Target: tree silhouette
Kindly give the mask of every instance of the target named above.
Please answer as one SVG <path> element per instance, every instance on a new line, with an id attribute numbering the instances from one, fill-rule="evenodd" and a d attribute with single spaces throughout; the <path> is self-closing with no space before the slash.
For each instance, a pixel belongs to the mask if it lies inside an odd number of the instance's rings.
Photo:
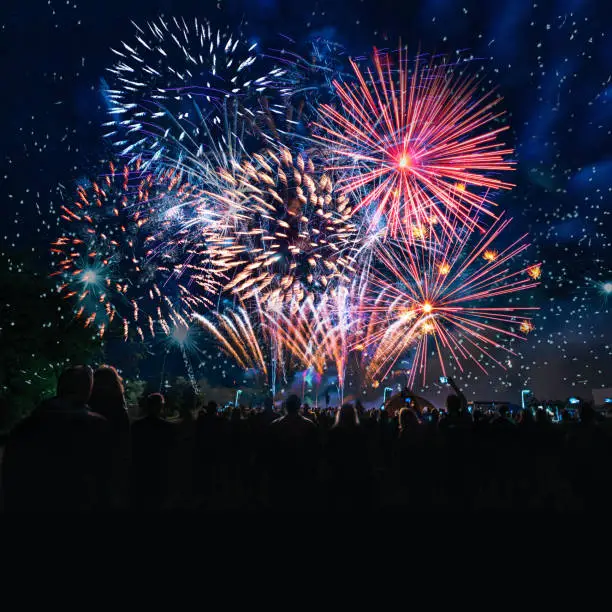
<path id="1" fill-rule="evenodd" d="M 70 304 L 57 293 L 53 279 L 49 278 L 47 270 L 41 270 L 41 262 L 28 257 L 10 257 L 1 253 L 0 258 L 0 386 L 0 430 L 8 429 L 25 416 L 44 398 L 54 394 L 58 376 L 69 363 L 89 363 L 102 357 L 101 342 L 92 329 L 85 329 L 81 321 L 76 321 Z"/>

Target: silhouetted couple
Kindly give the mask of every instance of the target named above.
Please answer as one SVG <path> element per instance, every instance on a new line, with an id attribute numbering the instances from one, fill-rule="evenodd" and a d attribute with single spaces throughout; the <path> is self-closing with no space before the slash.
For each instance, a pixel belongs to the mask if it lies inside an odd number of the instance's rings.
<path id="1" fill-rule="evenodd" d="M 91 411 L 88 406 L 94 382 L 93 371 L 90 367 L 78 366 L 69 368 L 61 374 L 57 387 L 57 396 L 44 402 L 12 431 L 7 444 L 2 469 L 5 510 L 10 511 L 50 510 L 73 511 L 87 511 L 111 508 L 113 450 L 111 426 L 104 417 Z"/>
<path id="2" fill-rule="evenodd" d="M 127 508 L 130 500 L 130 481 L 133 489 L 132 501 L 136 506 L 161 507 L 166 496 L 168 455 L 172 442 L 172 426 L 159 418 L 164 401 L 161 395 L 155 394 L 147 399 L 147 417 L 132 426 L 132 449 L 130 449 L 130 428 L 121 380 L 115 369 L 104 365 L 95 372 L 87 366 L 76 366 L 65 369 L 58 381 L 56 397 L 45 401 L 12 431 L 7 442 L 2 467 L 3 502 L 6 511 L 90 511 Z"/>

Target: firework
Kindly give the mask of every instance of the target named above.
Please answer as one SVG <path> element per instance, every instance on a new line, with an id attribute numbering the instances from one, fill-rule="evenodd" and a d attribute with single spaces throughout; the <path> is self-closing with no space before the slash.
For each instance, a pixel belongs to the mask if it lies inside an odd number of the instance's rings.
<path id="1" fill-rule="evenodd" d="M 147 162 L 181 157 L 175 148 L 190 147 L 194 154 L 202 153 L 201 135 L 223 126 L 222 102 L 229 98 L 239 100 L 251 94 L 258 96 L 282 74 L 282 69 L 275 68 L 260 76 L 256 75 L 254 66 L 257 62 L 256 44 L 250 44 L 240 32 L 214 30 L 207 20 L 174 18 L 167 20 L 161 18 L 142 27 L 133 24 L 136 29 L 134 40 L 111 51 L 119 58 L 109 70 L 112 80 L 105 92 L 113 119 L 104 125 L 112 129 L 107 133 L 124 156 L 145 155 Z"/>
<path id="2" fill-rule="evenodd" d="M 130 326 L 143 341 L 146 335 L 154 335 L 159 326 L 168 334 L 171 325 L 185 324 L 180 304 L 183 295 L 190 296 L 190 291 L 176 282 L 170 291 L 169 280 L 155 261 L 148 260 L 146 230 L 156 192 L 162 194 L 155 209 L 167 194 L 180 198 L 181 184 L 170 172 L 158 177 L 142 171 L 139 164 L 118 168 L 110 162 L 108 172 L 92 182 L 84 181 L 77 187 L 75 200 L 61 205 L 61 218 L 65 231 L 52 245 L 51 250 L 55 260 L 54 276 L 59 278 L 59 290 L 65 298 L 74 300 L 76 317 L 84 321 L 84 325 L 98 328 L 100 335 L 104 335 L 114 321 L 120 325 L 124 338 L 128 338 Z"/>
<path id="3" fill-rule="evenodd" d="M 461 370 L 468 359 L 484 370 L 483 358 L 499 364 L 492 352 L 506 339 L 522 338 L 535 329 L 523 306 L 494 304 L 491 300 L 536 286 L 543 272 L 540 263 L 513 272 L 509 264 L 527 247 L 524 236 L 507 248 L 497 244 L 509 222 L 493 213 L 490 192 L 512 186 L 496 177 L 514 167 L 501 140 L 499 97 L 477 95 L 478 84 L 455 65 L 416 62 L 410 66 L 403 49 L 396 56 L 375 52 L 370 68 L 363 70 L 351 59 L 352 77 L 343 75 L 343 48 L 321 39 L 311 40 L 308 55 L 278 49 L 261 56 L 242 34 L 212 29 L 210 22 L 172 18 L 136 26 L 135 39 L 112 51 L 118 56 L 105 91 L 111 117 L 108 134 L 127 164 L 78 187 L 76 200 L 61 207 L 65 232 L 53 245 L 61 292 L 75 303 L 76 316 L 103 334 L 117 326 L 125 339 L 151 337 L 163 330 L 163 341 L 180 347 L 193 387 L 197 387 L 186 345 L 195 342 L 194 328 L 203 329 L 240 368 L 261 372 L 275 389 L 277 374 L 286 377 L 300 369 L 321 374 L 329 368 L 337 372 L 339 389 L 343 389 L 352 357 L 368 381 L 377 386 L 407 350 L 415 352 L 411 383 L 420 373 L 425 384 L 428 356 L 432 347 L 444 372 L 449 356 Z M 235 306 L 220 310 L 229 294 Z"/>
<path id="4" fill-rule="evenodd" d="M 348 356 L 352 349 L 355 326 L 350 317 L 349 307 L 350 303 L 348 291 L 342 287 L 315 303 L 312 298 L 307 298 L 293 313 L 276 310 L 258 302 L 248 309 L 242 306 L 226 309 L 222 312 L 212 311 L 207 317 L 195 312 L 191 315 L 213 338 L 224 353 L 233 358 L 237 365 L 246 370 L 256 370 L 268 378 L 271 388 L 275 389 L 277 376 L 282 376 L 286 383 L 300 369 L 315 371 L 319 376 L 331 365 L 338 371 L 339 387 L 343 390 Z"/>
<path id="5" fill-rule="evenodd" d="M 231 281 L 223 287 L 244 301 L 257 295 L 261 303 L 301 303 L 307 296 L 322 293 L 335 281 L 346 281 L 352 267 L 357 227 L 350 220 L 352 210 L 345 196 L 336 197 L 329 175 L 316 175 L 313 159 L 302 154 L 293 155 L 284 147 L 278 155 L 270 150 L 253 155 L 253 161 L 246 161 L 232 174 L 222 173 L 228 187 L 220 194 L 209 194 L 211 198 L 231 210 L 232 223 L 227 232 L 225 240 L 210 249 L 209 254 L 217 273 L 231 275 Z"/>
<path id="6" fill-rule="evenodd" d="M 534 328 L 528 313 L 537 308 L 514 305 L 511 300 L 506 306 L 494 305 L 493 300 L 538 286 L 531 266 L 512 271 L 510 263 L 529 246 L 523 236 L 507 247 L 495 251 L 495 257 L 485 257 L 511 221 L 500 217 L 485 234 L 454 228 L 460 239 L 448 242 L 442 250 L 378 247 L 378 254 L 385 269 L 373 272 L 369 280 L 371 298 L 364 308 L 368 311 L 370 330 L 366 341 L 375 347 L 368 370 L 370 380 L 380 380 L 385 377 L 399 358 L 410 349 L 414 351 L 414 364 L 410 373 L 410 385 L 420 373 L 425 384 L 427 363 L 430 347 L 438 357 L 442 371 L 446 372 L 445 355 L 449 355 L 462 372 L 465 360 L 471 360 L 486 373 L 482 360 L 487 358 L 504 368 L 491 352 L 499 348 L 512 352 L 501 340 L 521 339 Z M 469 246 L 476 236 L 475 246 Z"/>
<path id="7" fill-rule="evenodd" d="M 314 136 L 330 148 L 331 168 L 343 175 L 337 186 L 342 194 L 359 194 L 359 201 L 354 210 L 373 209 L 372 222 L 375 226 L 383 216 L 386 220 L 386 231 L 393 237 L 403 232 L 410 240 L 412 227 L 428 228 L 438 237 L 452 234 L 456 222 L 476 224 L 473 208 L 494 219 L 487 194 L 488 190 L 509 189 L 511 185 L 490 175 L 513 168 L 513 163 L 505 159 L 513 150 L 504 148 L 497 138 L 506 126 L 487 130 L 504 114 L 495 110 L 500 100 L 488 94 L 478 99 L 475 79 L 453 75 L 454 67 L 416 62 L 411 71 L 404 52 L 400 49 L 395 66 L 389 54 L 374 51 L 373 68 L 362 71 L 354 60 L 350 60 L 357 80 L 355 84 L 334 82 L 340 101 L 340 110 L 329 104 L 320 106 L 321 121 L 315 124 L 318 130 Z"/>

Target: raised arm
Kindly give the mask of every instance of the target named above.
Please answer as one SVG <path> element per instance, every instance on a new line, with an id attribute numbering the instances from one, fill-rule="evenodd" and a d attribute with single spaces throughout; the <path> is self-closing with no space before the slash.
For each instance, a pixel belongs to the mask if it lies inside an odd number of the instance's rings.
<path id="1" fill-rule="evenodd" d="M 459 397 L 461 404 L 461 408 L 464 413 L 467 409 L 468 402 L 465 396 L 459 388 L 453 378 L 448 377 L 448 382 L 451 387 L 455 393 Z"/>

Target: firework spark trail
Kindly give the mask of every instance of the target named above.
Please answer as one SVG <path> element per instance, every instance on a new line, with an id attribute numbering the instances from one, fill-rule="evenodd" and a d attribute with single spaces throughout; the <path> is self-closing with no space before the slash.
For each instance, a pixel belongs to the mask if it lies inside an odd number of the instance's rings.
<path id="1" fill-rule="evenodd" d="M 270 335 L 274 337 L 279 345 L 283 346 L 288 353 L 297 361 L 297 367 L 287 369 L 307 369 L 312 368 L 320 375 L 324 370 L 326 362 L 326 354 L 319 340 L 322 336 L 321 321 L 318 316 L 318 311 L 311 298 L 302 303 L 297 311 L 287 314 L 283 312 L 262 310 Z"/>
<path id="2" fill-rule="evenodd" d="M 507 127 L 482 131 L 504 114 L 493 110 L 500 100 L 489 95 L 475 99 L 477 85 L 473 78 L 455 78 L 446 66 L 432 64 L 423 68 L 418 59 L 410 76 L 406 58 L 400 48 L 396 70 L 389 55 L 375 51 L 373 58 L 374 71 L 369 67 L 364 75 L 355 61 L 351 62 L 358 84 L 334 82 L 340 101 L 340 111 L 328 104 L 320 106 L 321 121 L 314 124 L 319 130 L 313 135 L 331 149 L 331 169 L 344 175 L 338 184 L 341 193 L 352 194 L 368 187 L 354 211 L 373 206 L 377 209 L 372 219 L 375 225 L 384 215 L 389 235 L 396 237 L 401 227 L 431 227 L 439 238 L 452 235 L 456 220 L 476 225 L 473 208 L 494 219 L 486 193 L 490 190 L 508 189 L 513 186 L 489 175 L 493 172 L 512 170 L 514 163 L 505 159 L 513 150 L 503 149 L 497 138 Z"/>
<path id="3" fill-rule="evenodd" d="M 332 294 L 331 299 L 324 300 L 319 309 L 319 315 L 324 332 L 322 342 L 329 359 L 334 363 L 338 377 L 338 385 L 340 390 L 341 402 L 343 401 L 347 367 L 350 349 L 354 344 L 354 335 L 357 322 L 351 315 L 351 306 L 350 293 L 346 288 L 341 286 Z"/>
<path id="4" fill-rule="evenodd" d="M 180 142 L 176 142 L 176 150 L 181 152 L 179 158 L 157 162 L 162 168 L 169 167 L 164 173 L 175 176 L 172 186 L 181 185 L 172 202 L 168 197 L 168 204 L 149 211 L 154 222 L 150 224 L 154 231 L 148 236 L 149 246 L 148 257 L 151 261 L 158 260 L 162 269 L 169 264 L 168 273 L 178 279 L 186 277 L 183 296 L 184 303 L 192 309 L 214 307 L 209 296 L 218 295 L 220 289 L 231 280 L 220 270 L 216 270 L 210 263 L 210 253 L 219 253 L 231 239 L 238 210 L 231 199 L 219 196 L 228 182 L 232 183 L 240 161 L 246 154 L 238 129 L 237 115 L 227 112 L 228 105 L 236 106 L 236 100 L 223 103 L 224 132 L 219 141 L 215 139 L 207 124 L 203 123 L 199 150 L 196 156 Z M 202 153 L 203 142 L 208 145 Z"/>
<path id="5" fill-rule="evenodd" d="M 192 314 L 193 319 L 209 332 L 226 354 L 234 359 L 238 366 L 244 369 L 256 369 L 268 376 L 268 368 L 263 350 L 260 345 L 260 338 L 251 318 L 246 309 L 240 307 L 234 310 L 230 310 L 227 314 L 215 312 L 210 314 L 216 321 L 212 321 L 197 312 Z"/>
<path id="6" fill-rule="evenodd" d="M 338 385 L 343 395 L 348 360 L 355 344 L 355 337 L 358 332 L 358 320 L 352 316 L 355 311 L 351 299 L 351 294 L 347 288 L 340 286 L 335 291 L 325 294 L 317 304 L 310 298 L 304 301 L 298 310 L 290 314 L 264 312 L 270 332 L 298 362 L 293 365 L 292 371 L 299 369 L 312 370 L 321 375 L 330 364 L 334 366 L 338 376 Z"/>
<path id="7" fill-rule="evenodd" d="M 284 96 L 293 100 L 297 98 L 303 100 L 314 94 L 315 98 L 311 103 L 315 103 L 322 90 L 334 91 L 333 78 L 345 75 L 344 69 L 348 69 L 346 50 L 342 45 L 321 37 L 313 37 L 309 39 L 306 52 L 303 48 L 298 49 L 295 41 L 285 37 L 284 44 L 288 39 L 289 45 L 281 49 L 269 48 L 266 55 L 282 65 L 285 71 L 282 75 L 285 87 L 281 92 Z"/>
<path id="8" fill-rule="evenodd" d="M 335 90 L 332 81 L 350 69 L 343 47 L 323 38 L 315 37 L 308 41 L 307 50 L 289 39 L 289 44 L 281 49 L 270 48 L 265 56 L 271 59 L 283 68 L 284 74 L 275 78 L 275 82 L 282 79 L 283 86 L 279 88 L 269 89 L 260 97 L 258 107 L 253 114 L 254 121 L 249 122 L 249 127 L 265 146 L 275 149 L 298 146 L 307 150 L 315 144 L 312 139 L 311 126 L 317 115 L 319 105 L 335 97 Z M 287 44 L 286 37 L 283 37 L 283 44 Z"/>
<path id="9" fill-rule="evenodd" d="M 219 170 L 231 172 L 233 168 L 247 153 L 244 143 L 247 131 L 254 120 L 249 110 L 241 107 L 237 99 L 227 99 L 220 102 L 212 120 L 210 113 L 206 116 L 202 114 L 201 108 L 194 103 L 194 111 L 198 117 L 198 122 L 191 132 L 181 132 L 182 137 L 177 137 L 168 129 L 164 134 L 164 139 L 167 145 L 155 153 L 150 165 L 174 168 L 182 173 L 193 183 L 202 188 L 206 187 L 210 189 L 219 184 Z M 182 128 L 181 119 L 184 123 L 184 118 L 179 119 L 168 111 L 166 114 L 168 121 Z M 215 118 L 220 118 L 219 124 L 213 122 Z"/>
<path id="10" fill-rule="evenodd" d="M 378 255 L 386 271 L 374 271 L 369 279 L 372 300 L 364 306 L 374 328 L 366 337 L 366 342 L 377 347 L 367 370 L 370 380 L 378 380 L 385 377 L 402 354 L 411 347 L 415 349 L 414 365 L 410 374 L 410 384 L 414 383 L 417 373 L 421 373 L 425 385 L 428 353 L 430 341 L 444 373 L 446 369 L 443 352 L 447 352 L 463 372 L 463 361 L 470 359 L 485 373 L 486 369 L 479 359 L 481 353 L 504 369 L 504 365 L 489 351 L 498 347 L 512 354 L 511 349 L 494 338 L 521 339 L 534 327 L 525 312 L 538 309 L 530 306 L 490 306 L 483 302 L 536 287 L 540 264 L 530 265 L 515 271 L 510 270 L 510 262 L 528 248 L 525 235 L 490 257 L 492 244 L 500 237 L 511 221 L 500 217 L 484 235 L 464 230 L 459 240 L 447 242 L 444 250 L 416 249 L 410 246 L 399 249 L 377 245 Z"/>

